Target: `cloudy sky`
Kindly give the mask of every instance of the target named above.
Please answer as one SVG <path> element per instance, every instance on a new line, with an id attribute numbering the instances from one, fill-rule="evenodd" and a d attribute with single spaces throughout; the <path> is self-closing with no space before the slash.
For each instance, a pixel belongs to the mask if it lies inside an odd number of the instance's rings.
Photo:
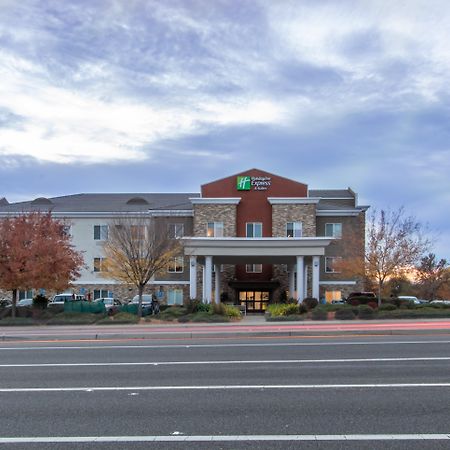
<path id="1" fill-rule="evenodd" d="M 450 2 L 446 0 L 163 0 L 0 0 L 0 194 L 11 202 L 83 192 L 196 192 L 202 183 L 255 167 L 306 183 L 311 189 L 351 187 L 360 194 L 360 203 L 379 208 L 396 208 L 402 206 L 441 236 L 434 249 L 439 256 L 450 258 Z"/>

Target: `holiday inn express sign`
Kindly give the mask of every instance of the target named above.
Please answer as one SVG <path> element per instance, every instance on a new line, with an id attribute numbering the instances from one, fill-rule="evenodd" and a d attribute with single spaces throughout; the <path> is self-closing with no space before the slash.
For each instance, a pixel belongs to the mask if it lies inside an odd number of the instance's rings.
<path id="1" fill-rule="evenodd" d="M 271 177 L 259 176 L 237 176 L 236 187 L 238 191 L 244 191 L 255 190 L 259 191 L 266 190 L 271 186 Z"/>

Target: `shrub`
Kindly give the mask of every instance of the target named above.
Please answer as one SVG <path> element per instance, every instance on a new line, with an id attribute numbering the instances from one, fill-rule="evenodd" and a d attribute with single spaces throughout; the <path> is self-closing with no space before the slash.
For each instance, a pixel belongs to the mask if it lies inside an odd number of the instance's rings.
<path id="1" fill-rule="evenodd" d="M 31 317 L 17 317 L 15 318 L 7 317 L 0 320 L 0 326 L 15 326 L 30 325 L 34 325 L 35 323 Z"/>
<path id="2" fill-rule="evenodd" d="M 352 308 L 343 308 L 338 310 L 335 313 L 335 319 L 340 320 L 351 320 L 355 318 L 355 314 Z"/>
<path id="3" fill-rule="evenodd" d="M 109 324 L 134 324 L 139 322 L 139 317 L 136 315 L 131 313 L 123 312 L 119 312 L 113 316 L 105 317 L 97 322 L 97 324 L 102 324 L 100 325 Z"/>
<path id="4" fill-rule="evenodd" d="M 420 308 L 416 309 L 398 309 L 391 311 L 383 311 L 379 312 L 378 317 L 381 319 L 390 319 L 388 318 L 396 319 L 419 318 L 446 318 L 450 317 L 450 310 L 446 310 L 430 308 Z"/>
<path id="5" fill-rule="evenodd" d="M 219 302 L 220 303 L 215 303 L 211 304 L 211 307 L 210 307 L 208 312 L 212 312 L 214 314 L 225 316 L 226 314 L 225 310 L 225 306 L 224 304 Z"/>
<path id="6" fill-rule="evenodd" d="M 99 316 L 95 314 L 85 313 L 61 313 L 56 315 L 47 321 L 47 324 L 52 325 L 78 325 L 91 324 L 96 322 L 99 318 Z"/>
<path id="7" fill-rule="evenodd" d="M 46 309 L 47 307 L 48 301 L 47 297 L 44 296 L 40 294 L 38 295 L 36 295 L 33 299 L 33 307 L 37 308 L 38 309 Z"/>
<path id="8" fill-rule="evenodd" d="M 277 322 L 298 321 L 302 321 L 305 319 L 305 315 L 293 314 L 286 316 L 273 316 L 267 315 L 265 316 L 265 320 L 271 322 Z"/>
<path id="9" fill-rule="evenodd" d="M 185 307 L 175 306 L 170 306 L 160 313 L 158 318 L 162 320 L 173 320 L 177 318 L 187 314 L 187 310 Z"/>
<path id="10" fill-rule="evenodd" d="M 306 297 L 301 304 L 305 306 L 308 311 L 312 309 L 317 307 L 318 303 L 319 303 L 317 299 L 312 297 Z"/>
<path id="11" fill-rule="evenodd" d="M 231 305 L 224 305 L 225 310 L 225 314 L 227 317 L 237 319 L 242 317 L 241 313 L 239 309 Z"/>
<path id="12" fill-rule="evenodd" d="M 372 302 L 369 302 L 366 304 L 374 310 L 378 308 L 378 303 L 375 301 L 370 301 Z"/>
<path id="13" fill-rule="evenodd" d="M 375 315 L 375 311 L 370 306 L 366 305 L 360 305 L 358 308 L 358 318 L 363 319 L 373 319 Z"/>
<path id="14" fill-rule="evenodd" d="M 286 316 L 294 314 L 298 314 L 299 312 L 298 308 L 296 304 L 273 304 L 268 306 L 268 312 L 270 316 L 275 317 Z"/>
<path id="15" fill-rule="evenodd" d="M 314 320 L 327 320 L 328 316 L 328 311 L 325 309 L 320 308 L 322 307 L 316 307 L 318 308 L 314 308 L 311 312 L 311 319 Z"/>
<path id="16" fill-rule="evenodd" d="M 392 311 L 397 309 L 397 306 L 393 304 L 389 303 L 385 303 L 387 304 L 382 304 L 378 309 L 378 311 Z"/>

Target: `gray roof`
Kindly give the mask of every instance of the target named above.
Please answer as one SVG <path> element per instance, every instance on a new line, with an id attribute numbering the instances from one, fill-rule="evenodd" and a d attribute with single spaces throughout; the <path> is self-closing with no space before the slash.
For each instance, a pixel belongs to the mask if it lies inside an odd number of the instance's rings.
<path id="1" fill-rule="evenodd" d="M 354 198 L 355 194 L 349 189 L 333 189 L 315 190 L 311 190 L 310 188 L 309 193 L 309 197 L 330 198 Z"/>
<path id="2" fill-rule="evenodd" d="M 127 212 L 147 210 L 188 210 L 193 209 L 189 197 L 199 197 L 199 193 L 88 193 L 90 194 L 83 193 L 65 196 L 48 198 L 39 198 L 32 201 L 13 203 L 0 205 L 0 213 L 10 212 L 45 211 L 50 210 L 54 212 Z"/>

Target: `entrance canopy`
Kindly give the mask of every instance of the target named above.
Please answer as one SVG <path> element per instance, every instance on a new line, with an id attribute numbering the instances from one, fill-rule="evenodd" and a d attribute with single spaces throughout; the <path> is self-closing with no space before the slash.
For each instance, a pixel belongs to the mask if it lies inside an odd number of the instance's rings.
<path id="1" fill-rule="evenodd" d="M 258 238 L 224 237 L 220 238 L 204 237 L 183 237 L 185 254 L 189 256 L 196 256 L 199 263 L 203 264 L 205 256 L 211 256 L 215 264 L 249 264 L 253 263 L 270 264 L 295 264 L 297 256 L 321 256 L 325 254 L 325 248 L 332 242 L 332 238 L 316 237 L 286 238 Z"/>

